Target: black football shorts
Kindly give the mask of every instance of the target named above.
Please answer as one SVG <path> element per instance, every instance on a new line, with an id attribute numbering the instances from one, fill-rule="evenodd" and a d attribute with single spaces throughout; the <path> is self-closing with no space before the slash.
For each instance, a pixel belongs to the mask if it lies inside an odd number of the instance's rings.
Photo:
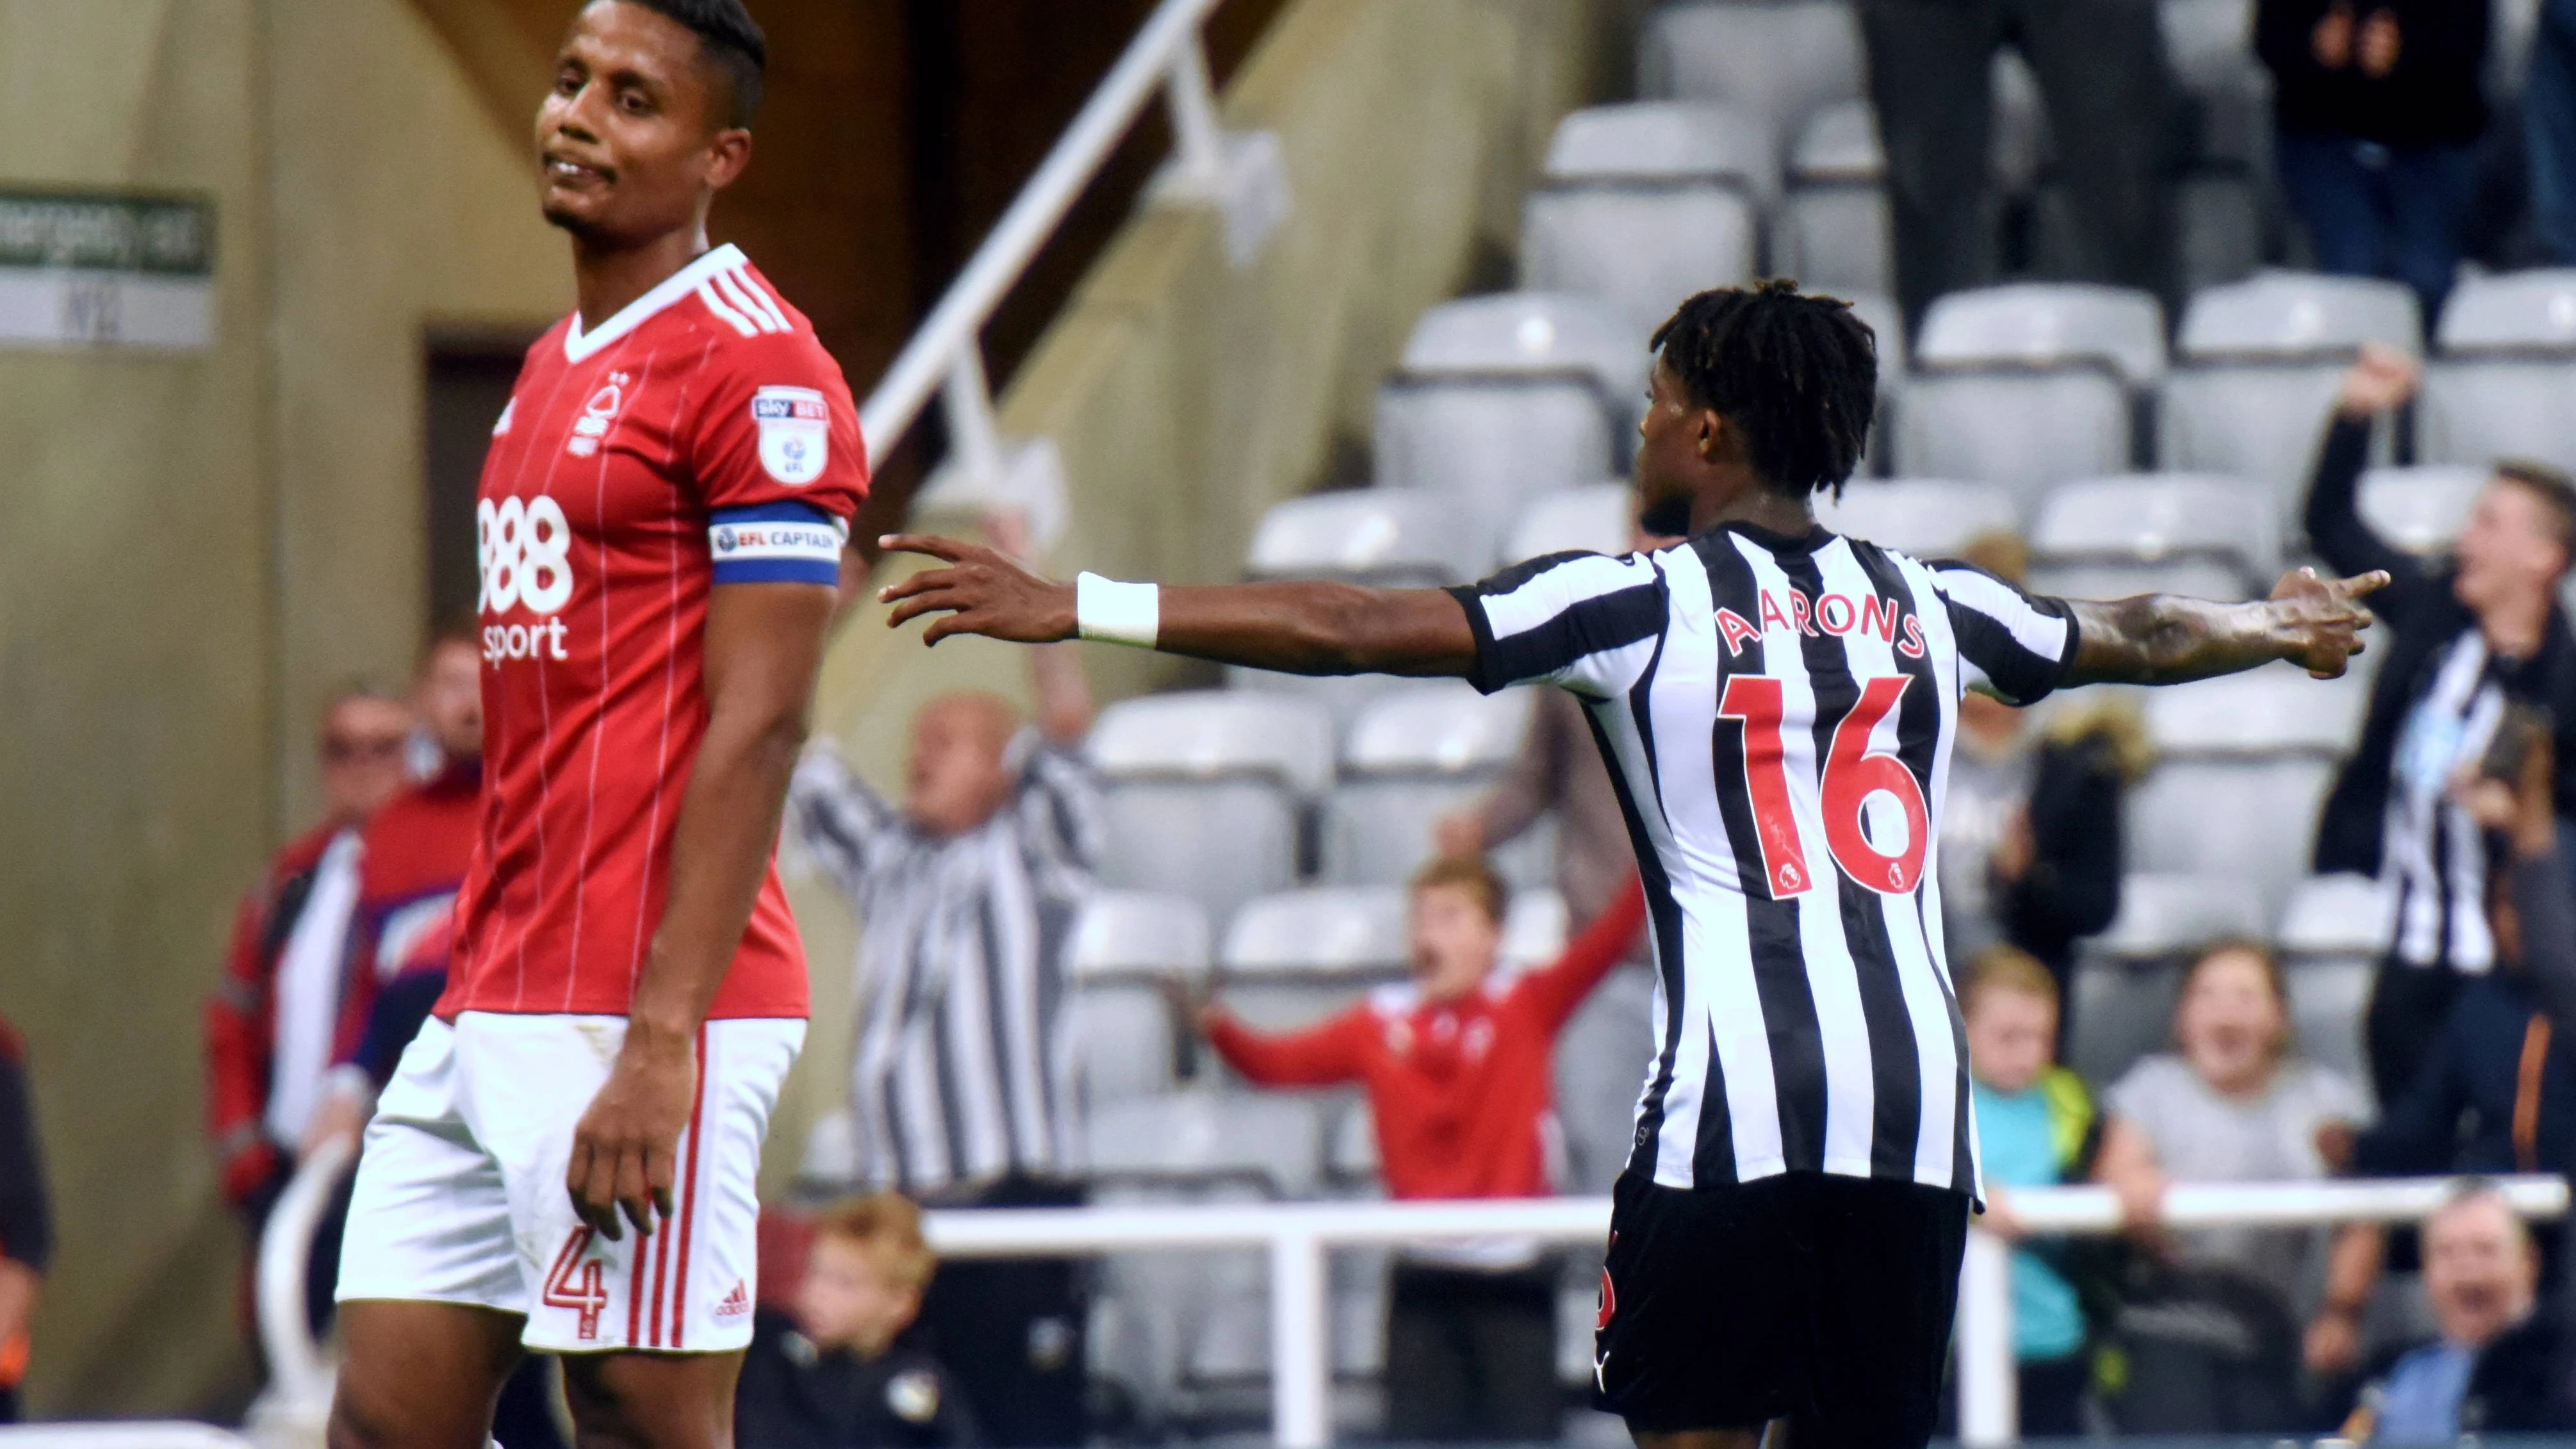
<path id="1" fill-rule="evenodd" d="M 1596 1404 L 1643 1433 L 1752 1427 L 1786 1417 L 1797 1449 L 1920 1449 L 1934 1429 L 1943 1384 L 1969 1209 L 1965 1193 L 1904 1182 L 1799 1172 L 1713 1188 L 1667 1188 L 1630 1172 L 1618 1181 L 1595 1340 Z"/>

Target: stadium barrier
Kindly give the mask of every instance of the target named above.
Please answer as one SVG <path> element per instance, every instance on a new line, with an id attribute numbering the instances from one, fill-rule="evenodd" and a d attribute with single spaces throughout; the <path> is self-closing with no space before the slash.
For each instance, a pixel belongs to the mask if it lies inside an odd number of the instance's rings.
<path id="1" fill-rule="evenodd" d="M 1597 1249 L 1606 1236 L 1611 1204 L 1604 1197 L 1479 1202 L 1321 1202 L 939 1211 L 925 1215 L 929 1242 L 944 1259 L 1257 1248 L 1268 1255 L 1273 1439 L 1283 1449 L 1316 1449 L 1331 1442 L 1328 1255 L 1335 1248 L 1402 1245 L 1458 1237 L 1518 1236 Z M 2353 1221 L 2414 1221 L 2426 1217 L 2460 1184 L 2457 1178 L 2380 1181 L 2173 1186 L 2165 1195 L 2165 1221 L 2172 1227 L 2320 1225 Z M 2017 1412 L 2007 1243 L 1981 1230 L 1969 1234 L 1955 1336 L 1961 1443 L 1976 1449 L 2015 1441 Z M 283 1384 L 294 1373 L 297 1395 L 327 1397 L 328 1361 L 304 1331 L 303 1288 L 313 1229 L 346 1162 L 318 1155 L 297 1175 L 263 1239 L 259 1269 L 261 1329 Z M 2012 1210 L 2033 1235 L 2105 1235 L 2120 1230 L 2120 1206 L 2107 1187 L 2071 1186 L 2016 1190 Z M 2497 1181 L 2513 1208 L 2528 1218 L 2555 1219 L 2569 1211 L 2568 1184 L 2557 1177 L 2521 1176 Z"/>

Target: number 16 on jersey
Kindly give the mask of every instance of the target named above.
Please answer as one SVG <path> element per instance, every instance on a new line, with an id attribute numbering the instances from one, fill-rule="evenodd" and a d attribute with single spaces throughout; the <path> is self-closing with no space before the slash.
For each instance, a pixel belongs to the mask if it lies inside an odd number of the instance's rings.
<path id="1" fill-rule="evenodd" d="M 1842 873 L 1861 886 L 1883 894 L 1909 894 L 1918 886 L 1929 847 L 1929 811 L 1920 781 L 1895 753 L 1869 748 L 1877 726 L 1897 708 L 1912 680 L 1902 674 L 1870 677 L 1854 705 L 1836 725 L 1819 782 L 1819 798 L 1829 852 Z M 1776 901 L 1811 890 L 1805 843 L 1795 811 L 1784 755 L 1784 690 L 1780 680 L 1761 675 L 1737 675 L 1726 680 L 1717 715 L 1741 724 L 1744 779 L 1759 842 L 1767 894 Z M 1871 839 L 1865 823 L 1869 800 L 1884 793 L 1903 814 L 1905 839 L 1897 852 L 1884 851 Z"/>

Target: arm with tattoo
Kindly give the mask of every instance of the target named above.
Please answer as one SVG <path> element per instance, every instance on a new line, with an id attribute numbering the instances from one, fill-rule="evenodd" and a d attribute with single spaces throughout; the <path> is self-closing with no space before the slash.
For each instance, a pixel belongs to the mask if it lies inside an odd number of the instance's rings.
<path id="1" fill-rule="evenodd" d="M 2303 568 L 2284 576 L 2267 601 L 2229 605 L 2165 595 L 2145 595 L 2112 602 L 2072 602 L 2080 642 L 2067 684 L 2114 682 L 2155 685 L 2179 683 L 2239 672 L 2279 659 L 2296 663 L 2321 679 L 2342 675 L 2347 659 L 2364 651 L 2358 632 L 2370 626 L 2371 614 L 2357 600 L 2389 582 L 2384 570 L 2330 582 Z"/>

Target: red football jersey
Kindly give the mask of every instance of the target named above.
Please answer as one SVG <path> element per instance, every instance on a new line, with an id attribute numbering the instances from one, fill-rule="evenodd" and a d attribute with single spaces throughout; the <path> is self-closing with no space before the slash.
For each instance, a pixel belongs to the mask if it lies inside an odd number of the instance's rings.
<path id="1" fill-rule="evenodd" d="M 673 828 L 704 728 L 703 633 L 711 589 L 732 582 L 835 582 L 848 521 L 867 491 L 866 462 L 849 389 L 804 316 L 786 305 L 733 246 L 711 251 L 593 330 L 577 315 L 553 327 L 529 352 L 486 457 L 478 504 L 487 779 L 478 841 L 457 909 L 455 958 L 438 1010 L 625 1015 L 666 897 Z M 773 864 L 711 1014 L 716 1017 L 804 1017 L 808 997 L 801 943 Z"/>

